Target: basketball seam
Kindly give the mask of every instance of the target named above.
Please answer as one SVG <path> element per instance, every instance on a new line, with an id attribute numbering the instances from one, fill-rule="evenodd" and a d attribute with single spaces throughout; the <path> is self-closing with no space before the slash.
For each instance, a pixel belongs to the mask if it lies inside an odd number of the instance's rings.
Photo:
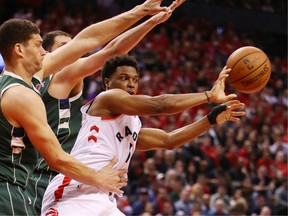
<path id="1" fill-rule="evenodd" d="M 269 81 L 270 77 L 269 75 L 265 80 L 264 78 L 264 81 L 260 83 L 260 85 L 266 82 L 267 80 L 267 83 L 265 85 L 268 83 L 267 78 Z M 245 94 L 245 91 L 248 91 L 255 88 L 250 88 L 248 89 L 241 89 L 241 92 L 242 90 Z"/>
<path id="2" fill-rule="evenodd" d="M 232 84 L 239 81 L 240 80 L 248 76 L 253 73 L 257 70 L 264 64 L 267 62 L 268 58 L 266 58 L 264 62 L 255 69 L 246 75 L 240 78 L 239 79 L 232 82 L 230 83 Z M 244 57 L 240 59 L 235 65 L 242 59 L 244 58 Z"/>
<path id="3" fill-rule="evenodd" d="M 237 64 L 237 63 L 247 56 L 251 54 L 253 54 L 258 52 L 262 53 L 259 51 L 256 51 L 249 53 L 244 56 L 237 61 L 233 66 L 231 69 L 232 71 L 234 68 Z"/>

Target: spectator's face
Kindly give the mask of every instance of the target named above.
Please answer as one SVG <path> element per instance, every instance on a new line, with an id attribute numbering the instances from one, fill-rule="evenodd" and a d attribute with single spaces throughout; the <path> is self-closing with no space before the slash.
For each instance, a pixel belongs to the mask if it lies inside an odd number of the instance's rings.
<path id="1" fill-rule="evenodd" d="M 165 202 L 164 205 L 164 212 L 162 213 L 172 215 L 173 213 L 173 207 L 171 203 L 169 202 Z"/>
<path id="2" fill-rule="evenodd" d="M 163 198 L 167 198 L 168 196 L 168 192 L 166 188 L 159 188 L 158 191 L 158 197 Z"/>
<path id="3" fill-rule="evenodd" d="M 149 202 L 148 201 L 145 205 L 145 212 L 152 214 L 153 214 L 154 210 L 154 206 L 153 203 Z"/>
<path id="4" fill-rule="evenodd" d="M 225 208 L 225 206 L 223 200 L 220 199 L 216 201 L 215 204 L 215 208 L 217 211 L 218 212 L 223 212 Z"/>
<path id="5" fill-rule="evenodd" d="M 280 162 L 284 162 L 285 160 L 285 155 L 283 151 L 279 151 L 276 153 L 276 157 L 275 160 Z"/>
<path id="6" fill-rule="evenodd" d="M 264 206 L 261 210 L 260 216 L 271 216 L 271 212 L 270 208 L 269 208 L 265 206 L 265 208 Z"/>
<path id="7" fill-rule="evenodd" d="M 225 187 L 223 186 L 219 186 L 218 190 L 219 194 L 223 195 L 227 193 L 225 192 L 227 192 Z"/>

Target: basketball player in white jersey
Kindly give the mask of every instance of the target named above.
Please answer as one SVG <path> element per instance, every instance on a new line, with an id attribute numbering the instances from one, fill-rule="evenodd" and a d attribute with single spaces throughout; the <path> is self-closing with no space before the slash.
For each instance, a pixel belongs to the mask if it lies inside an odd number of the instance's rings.
<path id="1" fill-rule="evenodd" d="M 98 95 L 95 99 L 81 108 L 83 117 L 82 121 L 82 125 L 75 144 L 71 152 L 73 156 L 95 170 L 99 170 L 109 162 L 115 155 L 119 159 L 114 169 L 127 169 L 131 159 L 132 155 L 136 149 L 145 151 L 159 149 L 172 149 L 180 146 L 188 142 L 208 129 L 214 124 L 218 124 L 228 121 L 239 121 L 239 117 L 245 115 L 245 111 L 238 111 L 234 109 L 244 108 L 244 104 L 237 100 L 231 100 L 237 96 L 235 94 L 225 95 L 224 91 L 226 78 L 231 70 L 224 67 L 210 92 L 209 91 L 201 93 L 179 94 L 166 94 L 153 97 L 145 95 L 136 95 L 138 87 L 139 75 L 139 71 L 136 60 L 132 56 L 126 55 L 116 55 L 107 60 L 102 70 L 102 78 L 103 84 L 106 90 Z M 44 196 L 42 206 L 42 215 L 57 215 L 61 216 L 68 215 L 93 215 L 106 216 L 125 215 L 116 207 L 116 199 L 113 194 L 109 194 L 88 185 L 82 184 L 64 175 L 58 174 L 49 184 Z M 226 103 L 213 108 L 211 112 L 196 122 L 168 133 L 162 130 L 153 128 L 142 128 L 140 120 L 138 116 L 142 115 L 171 114 L 175 114 L 198 105 L 209 102 Z"/>

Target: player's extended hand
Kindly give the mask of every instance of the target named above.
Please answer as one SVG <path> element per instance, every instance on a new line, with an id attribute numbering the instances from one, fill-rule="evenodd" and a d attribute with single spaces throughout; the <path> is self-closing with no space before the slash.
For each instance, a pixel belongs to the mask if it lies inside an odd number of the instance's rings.
<path id="1" fill-rule="evenodd" d="M 222 103 L 233 99 L 237 97 L 237 95 L 236 94 L 232 94 L 226 95 L 225 92 L 225 82 L 227 77 L 228 77 L 231 70 L 232 69 L 229 69 L 225 66 L 220 73 L 212 88 L 209 93 L 210 97 L 209 97 L 211 102 L 220 103 Z"/>
<path id="2" fill-rule="evenodd" d="M 186 1 L 184 0 L 174 0 L 168 8 L 168 11 L 164 11 L 163 13 L 163 11 L 155 15 L 154 14 L 153 20 L 154 18 L 155 22 L 159 24 L 166 21 L 172 14 L 172 12 L 184 2 Z"/>
<path id="3" fill-rule="evenodd" d="M 168 11 L 169 9 L 169 8 L 165 6 L 161 6 L 162 0 L 146 0 L 142 5 L 141 3 L 140 8 L 141 6 L 145 14 L 150 15 L 154 15 L 162 11 Z"/>
<path id="4" fill-rule="evenodd" d="M 232 121 L 236 122 L 240 120 L 239 116 L 240 117 L 241 117 L 245 115 L 245 111 L 237 111 L 237 109 L 244 108 L 245 106 L 245 104 L 240 102 L 239 100 L 232 100 L 225 103 L 226 107 L 226 110 L 222 112 L 217 116 L 216 120 L 217 124 L 220 124 L 226 121 Z"/>
<path id="5" fill-rule="evenodd" d="M 127 185 L 127 181 L 128 181 L 127 177 L 125 177 L 128 172 L 128 170 L 127 169 L 115 170 L 113 168 L 116 164 L 118 160 L 117 158 L 113 158 L 110 163 L 103 168 L 99 171 L 102 175 L 103 177 L 101 183 L 101 188 L 98 188 L 105 192 L 110 192 L 115 193 L 119 195 L 121 195 L 125 192 L 119 189 Z"/>
<path id="6" fill-rule="evenodd" d="M 173 11 L 178 7 L 184 2 L 186 1 L 184 0 L 174 0 L 170 6 L 169 7 L 170 10 Z"/>

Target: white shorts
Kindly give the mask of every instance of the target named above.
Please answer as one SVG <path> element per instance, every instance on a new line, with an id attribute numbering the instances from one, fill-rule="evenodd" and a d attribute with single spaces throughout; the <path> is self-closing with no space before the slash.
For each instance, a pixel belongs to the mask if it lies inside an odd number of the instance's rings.
<path id="1" fill-rule="evenodd" d="M 116 197 L 110 196 L 106 193 L 100 191 L 96 188 L 86 185 L 80 184 L 79 182 L 65 178 L 67 182 L 63 181 L 64 177 L 61 173 L 54 178 L 48 186 L 46 190 L 45 194 L 43 198 L 41 216 L 64 216 L 68 215 L 79 216 L 85 215 L 86 216 L 104 216 L 125 216 L 117 207 Z M 55 196 L 55 191 L 57 191 L 59 199 L 55 200 L 56 194 Z"/>

